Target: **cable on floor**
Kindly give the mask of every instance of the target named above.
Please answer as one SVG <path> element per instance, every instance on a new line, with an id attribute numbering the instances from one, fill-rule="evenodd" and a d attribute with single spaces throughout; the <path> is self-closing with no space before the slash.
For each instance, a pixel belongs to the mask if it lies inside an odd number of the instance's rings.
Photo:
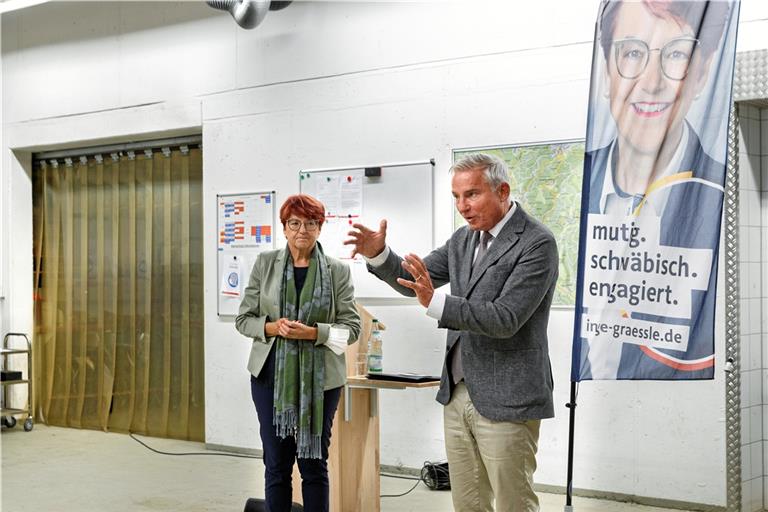
<path id="1" fill-rule="evenodd" d="M 250 455 L 219 452 L 182 452 L 180 453 L 166 452 L 153 448 L 136 437 L 133 433 L 129 432 L 130 437 L 151 451 L 162 455 L 181 456 L 222 456 L 238 458 L 261 459 L 261 456 Z"/>
<path id="2" fill-rule="evenodd" d="M 420 477 L 415 477 L 387 474 L 381 473 L 383 477 L 411 480 L 417 481 L 409 490 L 401 494 L 389 495 L 380 495 L 380 498 L 393 498 L 405 496 L 411 492 L 422 482 L 429 488 L 435 490 L 450 489 L 450 483 L 446 484 L 448 477 L 448 464 L 444 463 L 440 464 L 427 461 L 422 468 Z M 153 452 L 164 455 L 177 456 L 221 456 L 238 458 L 261 459 L 261 457 L 250 455 L 216 452 L 177 452 L 179 453 L 161 451 L 150 446 L 138 438 L 132 432 L 128 432 L 130 437 L 143 446 Z"/>
<path id="3" fill-rule="evenodd" d="M 380 473 L 380 476 L 385 477 L 391 478 L 408 480 L 419 481 L 421 480 L 421 478 L 417 476 L 412 476 L 398 475 L 387 473 Z"/>
<path id="4" fill-rule="evenodd" d="M 418 479 L 414 485 L 407 491 L 401 494 L 391 495 L 383 495 L 385 494 L 380 495 L 380 498 L 395 498 L 404 496 L 408 494 L 414 490 L 421 482 L 421 479 Z"/>
<path id="5" fill-rule="evenodd" d="M 381 498 L 388 498 L 401 497 L 406 495 L 413 491 L 422 481 L 430 490 L 450 490 L 448 462 L 438 463 L 426 461 L 421 470 L 419 477 L 396 475 L 382 473 L 381 476 L 385 477 L 412 480 L 416 480 L 416 483 L 407 491 L 401 494 L 393 495 L 380 495 Z"/>

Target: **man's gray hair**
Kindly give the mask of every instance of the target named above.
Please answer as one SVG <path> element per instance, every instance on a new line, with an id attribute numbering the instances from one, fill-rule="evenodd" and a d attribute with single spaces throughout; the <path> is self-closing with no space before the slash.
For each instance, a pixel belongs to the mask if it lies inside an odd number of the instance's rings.
<path id="1" fill-rule="evenodd" d="M 449 171 L 452 174 L 479 169 L 483 170 L 486 180 L 492 189 L 496 190 L 504 183 L 508 183 L 508 169 L 506 163 L 501 159 L 493 155 L 482 153 L 475 153 L 463 157 L 452 165 Z"/>

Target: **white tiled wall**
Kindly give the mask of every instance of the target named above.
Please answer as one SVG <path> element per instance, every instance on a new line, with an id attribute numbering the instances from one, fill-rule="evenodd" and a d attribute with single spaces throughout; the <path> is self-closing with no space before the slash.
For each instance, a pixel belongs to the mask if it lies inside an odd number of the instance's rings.
<path id="1" fill-rule="evenodd" d="M 760 140 L 761 149 L 760 166 L 760 181 L 758 189 L 760 193 L 759 211 L 760 237 L 760 255 L 758 266 L 761 273 L 760 279 L 761 285 L 761 298 L 759 304 L 760 320 L 756 328 L 760 333 L 760 345 L 762 349 L 761 365 L 762 373 L 762 410 L 763 480 L 763 508 L 768 509 L 768 107 L 760 110 L 760 127 L 761 131 Z"/>
<path id="2" fill-rule="evenodd" d="M 766 246 L 768 223 L 766 219 L 766 160 L 768 153 L 768 111 L 740 104 L 739 164 L 740 170 L 739 229 L 741 365 L 742 459 L 742 512 L 762 511 L 768 500 L 768 473 L 765 468 L 768 455 L 768 358 L 765 309 L 768 304 L 768 273 L 765 268 L 768 257 Z"/>

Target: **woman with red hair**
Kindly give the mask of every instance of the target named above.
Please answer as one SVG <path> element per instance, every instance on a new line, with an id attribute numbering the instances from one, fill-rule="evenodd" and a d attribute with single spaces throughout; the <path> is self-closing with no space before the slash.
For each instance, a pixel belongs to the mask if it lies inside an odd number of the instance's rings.
<path id="1" fill-rule="evenodd" d="M 300 194 L 288 197 L 280 209 L 280 218 L 288 244 L 284 248 L 260 253 L 255 263 L 236 320 L 237 331 L 253 340 L 248 366 L 251 376 L 252 396 L 259 419 L 265 469 L 265 490 L 267 510 L 271 512 L 288 512 L 291 508 L 293 463 L 297 459 L 302 479 L 304 510 L 327 512 L 329 507 L 329 489 L 327 462 L 332 423 L 346 378 L 345 353 L 338 354 L 329 348 L 328 343 L 354 343 L 360 332 L 360 320 L 354 301 L 354 291 L 348 266 L 324 253 L 318 241 L 325 215 L 324 205 L 311 196 Z"/>

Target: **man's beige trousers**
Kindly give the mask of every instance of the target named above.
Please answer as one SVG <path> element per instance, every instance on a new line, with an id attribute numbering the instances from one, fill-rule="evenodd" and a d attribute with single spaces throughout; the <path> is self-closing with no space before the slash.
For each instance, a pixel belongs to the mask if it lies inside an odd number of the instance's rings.
<path id="1" fill-rule="evenodd" d="M 539 435 L 540 419 L 522 422 L 492 421 L 480 415 L 473 406 L 464 383 L 460 382 L 453 391 L 452 398 L 448 405 L 444 407 L 444 424 L 452 497 L 455 512 L 539 512 L 538 498 L 533 490 L 533 475 L 536 469 L 536 454 Z"/>

